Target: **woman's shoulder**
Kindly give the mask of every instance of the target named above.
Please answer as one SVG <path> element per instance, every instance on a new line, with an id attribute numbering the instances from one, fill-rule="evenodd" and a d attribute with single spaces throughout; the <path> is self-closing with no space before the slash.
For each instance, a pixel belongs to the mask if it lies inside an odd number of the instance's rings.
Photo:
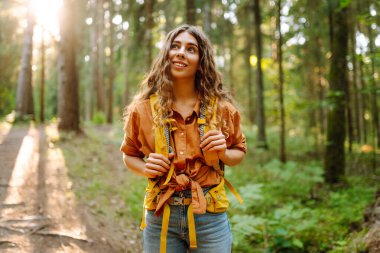
<path id="1" fill-rule="evenodd" d="M 239 111 L 235 105 L 231 102 L 227 100 L 222 100 L 219 102 L 219 106 L 222 113 L 226 113 L 231 114 L 239 113 Z"/>
<path id="2" fill-rule="evenodd" d="M 132 113 L 147 113 L 149 111 L 150 113 L 150 100 L 148 99 L 144 99 L 142 100 L 134 101 L 130 106 L 129 112 L 130 111 Z"/>

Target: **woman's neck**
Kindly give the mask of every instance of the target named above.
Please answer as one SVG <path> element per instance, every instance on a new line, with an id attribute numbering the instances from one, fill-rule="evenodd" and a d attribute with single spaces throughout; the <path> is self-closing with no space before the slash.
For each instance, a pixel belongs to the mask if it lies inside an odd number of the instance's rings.
<path id="1" fill-rule="evenodd" d="M 182 80 L 180 81 L 174 81 L 173 90 L 173 94 L 176 101 L 180 100 L 184 101 L 188 100 L 192 100 L 195 98 L 197 98 L 197 93 L 195 89 L 195 87 L 194 80 Z"/>

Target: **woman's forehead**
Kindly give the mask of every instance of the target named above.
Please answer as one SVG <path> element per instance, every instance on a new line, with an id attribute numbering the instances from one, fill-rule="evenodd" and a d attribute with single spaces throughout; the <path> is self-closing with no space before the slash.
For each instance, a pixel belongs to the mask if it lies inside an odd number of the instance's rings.
<path id="1" fill-rule="evenodd" d="M 173 40 L 173 42 L 179 42 L 189 44 L 193 44 L 198 45 L 198 44 L 197 40 L 193 35 L 186 31 L 184 31 L 177 35 Z"/>

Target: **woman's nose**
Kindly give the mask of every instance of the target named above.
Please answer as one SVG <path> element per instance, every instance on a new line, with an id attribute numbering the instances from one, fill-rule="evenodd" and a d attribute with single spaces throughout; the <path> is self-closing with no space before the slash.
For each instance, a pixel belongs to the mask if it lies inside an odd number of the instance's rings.
<path id="1" fill-rule="evenodd" d="M 186 48 L 182 47 L 178 49 L 180 50 L 177 51 L 177 56 L 181 56 L 184 57 L 185 53 L 185 49 Z"/>

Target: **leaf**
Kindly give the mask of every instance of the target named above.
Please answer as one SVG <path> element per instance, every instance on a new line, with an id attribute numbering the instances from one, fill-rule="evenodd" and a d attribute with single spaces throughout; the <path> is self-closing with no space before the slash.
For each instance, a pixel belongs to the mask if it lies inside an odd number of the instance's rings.
<path id="1" fill-rule="evenodd" d="M 342 9 L 345 8 L 350 4 L 352 0 L 340 0 L 340 6 L 338 6 Z"/>
<path id="2" fill-rule="evenodd" d="M 294 238 L 292 242 L 293 245 L 299 248 L 303 248 L 304 246 L 302 242 L 303 241 L 301 241 L 298 239 Z"/>

